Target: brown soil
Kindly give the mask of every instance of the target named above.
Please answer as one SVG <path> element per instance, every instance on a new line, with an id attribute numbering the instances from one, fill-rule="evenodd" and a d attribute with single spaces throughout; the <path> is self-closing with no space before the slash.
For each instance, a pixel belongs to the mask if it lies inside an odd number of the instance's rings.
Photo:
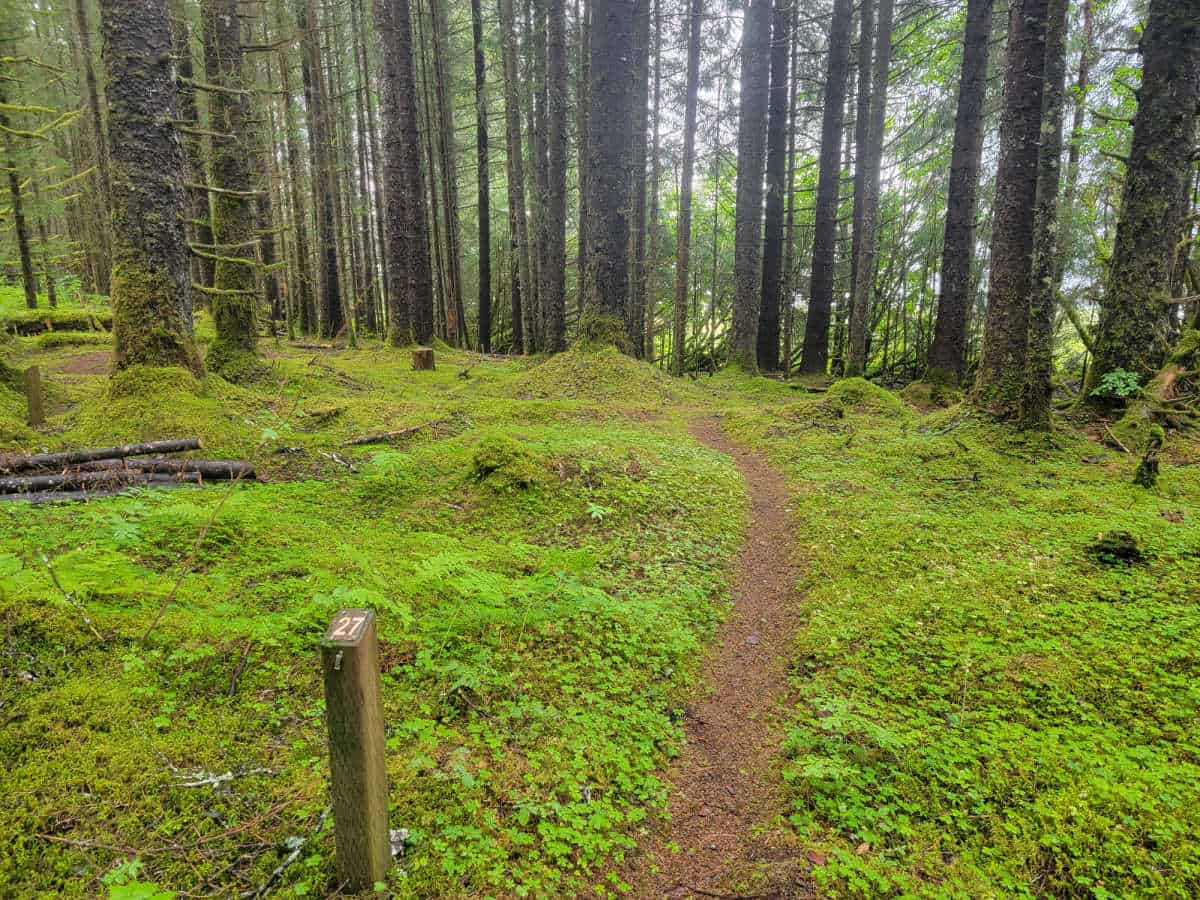
<path id="1" fill-rule="evenodd" d="M 65 374 L 86 375 L 105 375 L 109 373 L 111 367 L 112 353 L 109 349 L 74 356 L 58 367 L 58 371 Z"/>
<path id="2" fill-rule="evenodd" d="M 710 693 L 699 697 L 687 708 L 686 743 L 667 776 L 671 791 L 670 818 L 650 836 L 630 880 L 638 897 L 796 898 L 813 896 L 804 850 L 784 821 L 785 807 L 778 791 L 777 760 L 782 733 L 776 715 L 787 690 L 787 661 L 797 618 L 796 567 L 791 561 L 791 531 L 784 480 L 758 456 L 731 444 L 714 421 L 695 424 L 692 435 L 708 446 L 730 455 L 744 476 L 751 501 L 749 526 L 732 585 L 733 609 L 703 667 L 703 683 Z"/>

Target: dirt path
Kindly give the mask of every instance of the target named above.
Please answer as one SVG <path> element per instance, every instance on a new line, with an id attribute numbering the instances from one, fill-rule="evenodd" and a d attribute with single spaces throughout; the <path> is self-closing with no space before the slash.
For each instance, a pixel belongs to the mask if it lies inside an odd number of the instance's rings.
<path id="1" fill-rule="evenodd" d="M 716 422 L 706 421 L 693 426 L 692 434 L 704 444 L 731 456 L 746 480 L 751 503 L 749 526 L 732 585 L 733 609 L 703 667 L 702 692 L 686 712 L 687 742 L 667 777 L 672 788 L 671 820 L 653 834 L 633 881 L 638 897 L 792 898 L 812 896 L 803 852 L 779 818 L 785 814 L 774 767 L 782 734 L 773 714 L 786 692 L 789 643 L 796 626 L 796 568 L 790 561 L 791 534 L 785 482 L 761 458 L 730 443 Z"/>

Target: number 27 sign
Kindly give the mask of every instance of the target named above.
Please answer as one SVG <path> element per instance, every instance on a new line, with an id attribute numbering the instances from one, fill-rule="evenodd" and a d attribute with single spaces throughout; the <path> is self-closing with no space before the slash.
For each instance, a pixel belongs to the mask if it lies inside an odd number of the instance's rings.
<path id="1" fill-rule="evenodd" d="M 366 631 L 368 626 L 375 618 L 375 611 L 363 609 L 345 609 L 338 612 L 332 621 L 325 635 L 325 639 L 330 642 L 341 645 L 353 645 L 359 643 Z"/>

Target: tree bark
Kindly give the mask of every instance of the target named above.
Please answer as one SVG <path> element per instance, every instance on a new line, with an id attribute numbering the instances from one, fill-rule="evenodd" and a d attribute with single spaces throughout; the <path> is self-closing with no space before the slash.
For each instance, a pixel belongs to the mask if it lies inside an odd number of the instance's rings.
<path id="1" fill-rule="evenodd" d="M 884 138 L 894 5 L 892 0 L 880 0 L 878 30 L 875 41 L 875 55 L 870 104 L 870 121 L 864 166 L 861 232 L 849 324 L 849 349 L 845 371 L 847 378 L 865 374 L 867 358 L 869 307 L 875 281 L 877 226 L 880 186 L 880 175 Z"/>
<path id="2" fill-rule="evenodd" d="M 476 109 L 476 136 L 479 262 L 478 267 L 478 316 L 477 337 L 479 350 L 484 353 L 490 352 L 492 327 L 491 294 L 491 254 L 489 172 L 489 149 L 486 92 L 486 65 L 483 46 L 481 0 L 471 0 L 473 50 Z"/>
<path id="3" fill-rule="evenodd" d="M 975 405 L 999 419 L 1008 421 L 1019 414 L 1027 355 L 1038 153 L 1041 125 L 1047 8 L 1047 0 L 1013 0 L 1010 16 L 1000 140 L 1000 157 L 996 183 L 992 226 L 991 263 L 983 345 L 971 399 Z"/>
<path id="4" fill-rule="evenodd" d="M 1068 0 L 1049 0 L 1043 102 L 1035 214 L 1035 230 L 1026 372 L 1021 411 L 1022 428 L 1046 430 L 1050 428 L 1053 358 L 1053 326 L 1056 310 L 1058 254 L 1058 198 L 1061 166 L 1067 14 Z"/>
<path id="5" fill-rule="evenodd" d="M 631 177 L 630 209 L 631 213 L 630 249 L 630 298 L 626 313 L 627 336 L 632 355 L 641 358 L 644 347 L 644 258 L 646 239 L 646 177 L 649 88 L 650 0 L 637 0 L 637 10 L 635 16 L 635 48 L 631 76 L 633 80 L 634 110 L 631 126 L 631 149 L 630 153 Z"/>
<path id="6" fill-rule="evenodd" d="M 1142 40 L 1143 72 L 1109 277 L 1101 303 L 1093 361 L 1085 387 L 1085 397 L 1101 376 L 1120 368 L 1147 380 L 1156 373 L 1166 354 L 1168 304 L 1187 207 L 1187 192 L 1196 142 L 1195 118 L 1200 97 L 1200 4 L 1195 0 L 1152 0 Z"/>
<path id="7" fill-rule="evenodd" d="M 415 340 L 419 344 L 429 343 L 433 335 L 433 290 L 429 235 L 421 157 L 412 34 L 411 14 L 408 0 L 375 0 L 374 13 L 382 51 L 380 78 L 385 206 L 385 245 L 382 250 L 386 275 L 389 342 L 401 346 Z"/>
<path id="8" fill-rule="evenodd" d="M 546 115 L 547 146 L 546 175 L 546 197 L 544 209 L 544 261 L 541 271 L 542 288 L 540 292 L 544 325 L 544 350 L 553 353 L 566 350 L 565 323 L 565 269 L 567 113 L 566 95 L 567 77 L 564 0 L 548 0 L 547 14 Z"/>
<path id="9" fill-rule="evenodd" d="M 36 309 L 38 305 L 38 290 L 36 277 L 33 266 L 28 226 L 23 210 L 22 201 L 21 181 L 15 161 L 10 155 L 5 161 L 14 229 L 17 241 L 20 269 L 26 307 L 30 309 Z M 7 117 L 0 112 L 0 127 L 8 128 Z M 0 105 L 4 95 L 0 92 Z"/>
<path id="10" fill-rule="evenodd" d="M 967 13 L 947 202 L 938 308 L 933 339 L 927 361 L 927 378 L 931 381 L 954 385 L 962 381 L 965 357 L 967 312 L 970 304 L 970 274 L 975 242 L 976 197 L 982 153 L 988 57 L 992 23 L 993 0 L 968 0 Z"/>
<path id="11" fill-rule="evenodd" d="M 445 0 L 429 0 L 432 22 L 434 80 L 438 125 L 435 131 L 441 163 L 444 234 L 447 270 L 446 320 L 448 341 L 455 346 L 466 346 L 466 325 L 463 314 L 461 247 L 461 230 L 458 212 L 457 151 L 453 105 L 453 93 L 447 59 L 449 52 Z"/>
<path id="12" fill-rule="evenodd" d="M 101 12 L 104 43 L 103 56 L 111 105 L 108 118 L 113 178 L 111 295 L 113 308 L 114 362 L 118 369 L 134 365 L 181 365 L 199 374 L 201 367 L 194 341 L 184 216 L 183 149 L 171 123 L 179 116 L 171 68 L 160 62 L 170 56 L 171 38 L 166 6 L 157 0 L 102 0 Z"/>
<path id="13" fill-rule="evenodd" d="M 852 216 L 852 245 L 850 257 L 850 283 L 852 292 L 857 282 L 857 267 L 862 234 L 863 202 L 866 191 L 865 186 L 871 116 L 871 71 L 875 37 L 874 10 L 877 0 L 860 0 L 860 24 L 856 71 L 857 91 L 854 144 L 855 156 Z"/>
<path id="14" fill-rule="evenodd" d="M 506 164 L 510 220 L 517 257 L 518 280 L 514 282 L 512 297 L 513 345 L 516 352 L 531 353 L 533 338 L 528 328 L 530 316 L 528 308 L 532 282 L 528 228 L 525 198 L 525 180 L 520 121 L 515 24 L 512 0 L 500 0 L 500 16 L 504 73 L 506 139 Z"/>
<path id="15" fill-rule="evenodd" d="M 649 250 L 645 264 L 644 291 L 645 322 L 643 356 L 647 360 L 654 362 L 654 341 L 658 294 L 658 269 L 661 240 L 659 202 L 660 156 L 660 114 L 661 92 L 661 0 L 654 0 L 654 51 L 653 132 L 650 163 L 651 171 L 649 189 Z"/>
<path id="16" fill-rule="evenodd" d="M 792 39 L 791 19 L 794 0 L 775 0 L 770 58 L 770 90 L 768 106 L 765 219 L 760 309 L 757 334 L 757 362 L 760 370 L 771 372 L 779 370 L 780 316 L 784 235 L 784 207 L 787 178 L 786 174 L 789 106 L 789 80 L 790 47 Z"/>
<path id="17" fill-rule="evenodd" d="M 677 254 L 673 310 L 672 371 L 677 377 L 683 374 L 685 360 L 687 296 L 691 238 L 692 199 L 699 75 L 700 30 L 704 0 L 691 0 L 687 29 L 687 69 L 684 141 L 677 233 Z"/>
<path id="18" fill-rule="evenodd" d="M 236 0 L 207 0 L 202 11 L 206 18 L 205 39 L 212 43 L 209 53 L 215 67 L 205 75 L 214 87 L 209 96 L 213 135 L 212 142 L 211 177 L 215 191 L 212 198 L 213 255 L 217 256 L 210 298 L 217 337 L 208 352 L 208 367 L 232 373 L 245 356 L 256 352 L 255 302 L 257 297 L 255 216 L 252 204 L 255 186 L 248 142 L 251 134 L 241 38 L 241 25 Z"/>
<path id="19" fill-rule="evenodd" d="M 291 189 L 291 202 L 292 224 L 295 234 L 297 283 L 293 303 L 299 314 L 299 320 L 302 333 L 308 334 L 315 330 L 315 317 L 316 303 L 313 294 L 313 282 L 311 268 L 311 255 L 307 224 L 308 219 L 304 202 L 301 177 L 301 162 L 296 140 L 297 129 L 293 107 L 293 99 L 287 50 L 280 48 L 278 60 L 285 128 L 284 145 Z"/>
<path id="20" fill-rule="evenodd" d="M 586 192 L 588 212 L 584 289 L 584 313 L 580 326 L 581 337 L 588 342 L 617 344 L 626 350 L 625 319 L 629 290 L 628 252 L 629 230 L 629 126 L 632 122 L 634 93 L 626 62 L 632 57 L 635 0 L 595 0 L 593 7 L 589 93 L 590 123 L 609 123 L 604 127 L 590 127 Z"/>
<path id="21" fill-rule="evenodd" d="M 823 375 L 827 371 L 829 359 L 829 329 L 833 299 L 837 220 L 840 186 L 840 162 L 852 12 L 850 0 L 835 0 L 831 24 L 825 86 L 822 128 L 809 300 L 800 370 L 802 374 Z"/>
<path id="22" fill-rule="evenodd" d="M 743 30 L 735 224 L 735 288 L 729 356 L 729 363 L 750 372 L 757 372 L 757 334 L 762 285 L 763 183 L 765 167 L 767 108 L 768 101 L 772 7 L 770 0 L 751 0 L 746 8 Z"/>
<path id="23" fill-rule="evenodd" d="M 88 121 L 92 135 L 97 172 L 96 185 L 100 200 L 99 205 L 103 220 L 95 225 L 96 236 L 102 244 L 101 257 L 106 264 L 99 269 L 97 288 L 102 295 L 110 293 L 110 270 L 114 249 L 109 246 L 114 236 L 110 234 L 113 192 L 112 156 L 103 124 L 100 97 L 91 47 L 90 26 L 87 14 L 86 0 L 73 0 L 73 9 L 80 60 L 83 72 Z"/>

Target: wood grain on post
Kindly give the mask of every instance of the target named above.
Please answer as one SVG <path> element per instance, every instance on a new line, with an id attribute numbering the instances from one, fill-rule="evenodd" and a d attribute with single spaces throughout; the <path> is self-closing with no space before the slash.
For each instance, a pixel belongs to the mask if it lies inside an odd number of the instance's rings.
<path id="1" fill-rule="evenodd" d="M 414 370 L 435 370 L 435 360 L 433 348 L 417 348 L 412 351 L 412 366 Z"/>
<path id="2" fill-rule="evenodd" d="M 39 366 L 31 366 L 24 371 L 24 388 L 28 405 L 28 424 L 33 427 L 41 426 L 44 422 L 44 413 Z"/>
<path id="3" fill-rule="evenodd" d="M 363 891 L 384 880 L 391 861 L 383 720 L 378 681 L 378 652 L 374 611 L 361 609 L 343 609 L 335 616 L 321 645 L 331 769 L 338 879 L 348 891 Z"/>

